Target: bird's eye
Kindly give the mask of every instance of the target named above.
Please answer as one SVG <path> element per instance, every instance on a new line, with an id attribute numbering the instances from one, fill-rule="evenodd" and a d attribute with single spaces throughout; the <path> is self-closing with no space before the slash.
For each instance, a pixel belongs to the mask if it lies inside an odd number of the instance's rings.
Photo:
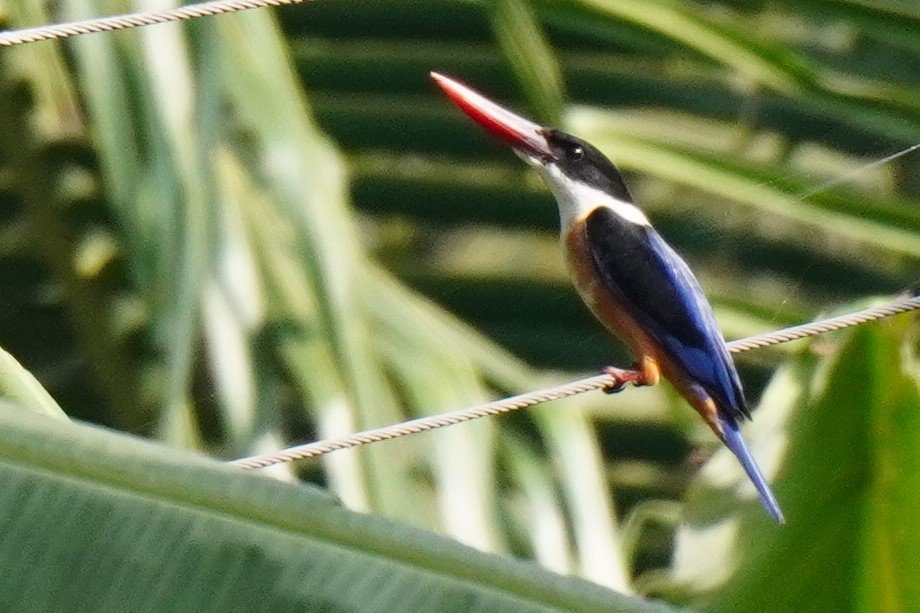
<path id="1" fill-rule="evenodd" d="M 580 161 L 584 158 L 585 154 L 584 148 L 580 146 L 576 145 L 571 147 L 567 151 L 567 156 L 570 161 Z"/>

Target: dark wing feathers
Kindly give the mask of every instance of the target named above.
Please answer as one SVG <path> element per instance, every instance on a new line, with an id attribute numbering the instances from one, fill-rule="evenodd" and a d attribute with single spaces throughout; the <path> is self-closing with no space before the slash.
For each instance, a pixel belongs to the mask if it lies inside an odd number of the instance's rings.
<path id="1" fill-rule="evenodd" d="M 608 207 L 598 207 L 586 219 L 587 244 L 598 273 L 608 289 L 626 305 L 630 312 L 677 361 L 684 370 L 710 394 L 721 408 L 736 417 L 748 416 L 739 379 L 714 318 L 712 310 L 691 270 L 654 229 L 624 220 Z"/>

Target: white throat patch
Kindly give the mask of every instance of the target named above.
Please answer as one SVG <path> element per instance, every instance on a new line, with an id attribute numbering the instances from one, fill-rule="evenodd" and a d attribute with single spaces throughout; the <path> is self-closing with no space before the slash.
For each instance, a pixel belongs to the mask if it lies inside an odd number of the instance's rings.
<path id="1" fill-rule="evenodd" d="M 562 228 L 566 228 L 573 223 L 582 219 L 599 206 L 606 206 L 613 210 L 617 215 L 633 224 L 650 227 L 650 222 L 646 215 L 634 204 L 618 199 L 600 190 L 569 178 L 562 173 L 557 165 L 552 163 L 545 165 L 537 163 L 533 164 L 545 178 L 557 200 L 559 208 Z"/>

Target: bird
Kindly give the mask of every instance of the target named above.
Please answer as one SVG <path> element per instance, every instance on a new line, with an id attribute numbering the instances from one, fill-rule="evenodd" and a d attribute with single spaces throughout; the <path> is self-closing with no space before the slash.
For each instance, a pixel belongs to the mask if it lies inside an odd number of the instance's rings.
<path id="1" fill-rule="evenodd" d="M 736 457 L 756 489 L 767 512 L 778 524 L 786 523 L 778 502 L 743 438 L 738 425 L 751 417 L 737 371 L 729 354 L 711 306 L 690 267 L 660 235 L 633 198 L 619 169 L 596 147 L 562 130 L 542 126 L 492 101 L 458 81 L 434 71 L 430 76 L 461 110 L 541 174 L 556 199 L 560 214 L 560 237 L 568 269 L 578 293 L 596 318 L 612 333 L 630 347 L 638 360 L 632 370 L 606 368 L 616 382 L 608 391 L 619 391 L 625 384 L 654 385 L 664 376 L 681 394 Z"/>

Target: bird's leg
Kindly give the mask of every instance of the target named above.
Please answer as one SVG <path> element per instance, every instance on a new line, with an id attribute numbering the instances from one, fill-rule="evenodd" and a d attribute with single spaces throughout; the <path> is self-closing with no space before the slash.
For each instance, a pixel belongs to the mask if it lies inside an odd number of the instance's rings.
<path id="1" fill-rule="evenodd" d="M 602 389 L 607 394 L 617 393 L 623 390 L 628 383 L 632 383 L 636 387 L 652 385 L 656 385 L 660 378 L 660 371 L 656 361 L 652 358 L 648 356 L 644 356 L 629 369 L 622 369 L 610 366 L 607 367 L 602 371 L 614 379 L 614 383 Z"/>
<path id="2" fill-rule="evenodd" d="M 635 368 L 643 373 L 642 382 L 636 382 L 635 386 L 653 386 L 658 384 L 660 377 L 660 370 L 657 361 L 653 358 L 645 354 L 638 362 Z"/>
<path id="3" fill-rule="evenodd" d="M 720 440 L 725 441 L 725 435 L 723 427 L 719 420 L 718 410 L 714 400 L 702 387 L 697 384 L 691 384 L 688 389 L 687 397 L 693 407 L 707 423 Z"/>

